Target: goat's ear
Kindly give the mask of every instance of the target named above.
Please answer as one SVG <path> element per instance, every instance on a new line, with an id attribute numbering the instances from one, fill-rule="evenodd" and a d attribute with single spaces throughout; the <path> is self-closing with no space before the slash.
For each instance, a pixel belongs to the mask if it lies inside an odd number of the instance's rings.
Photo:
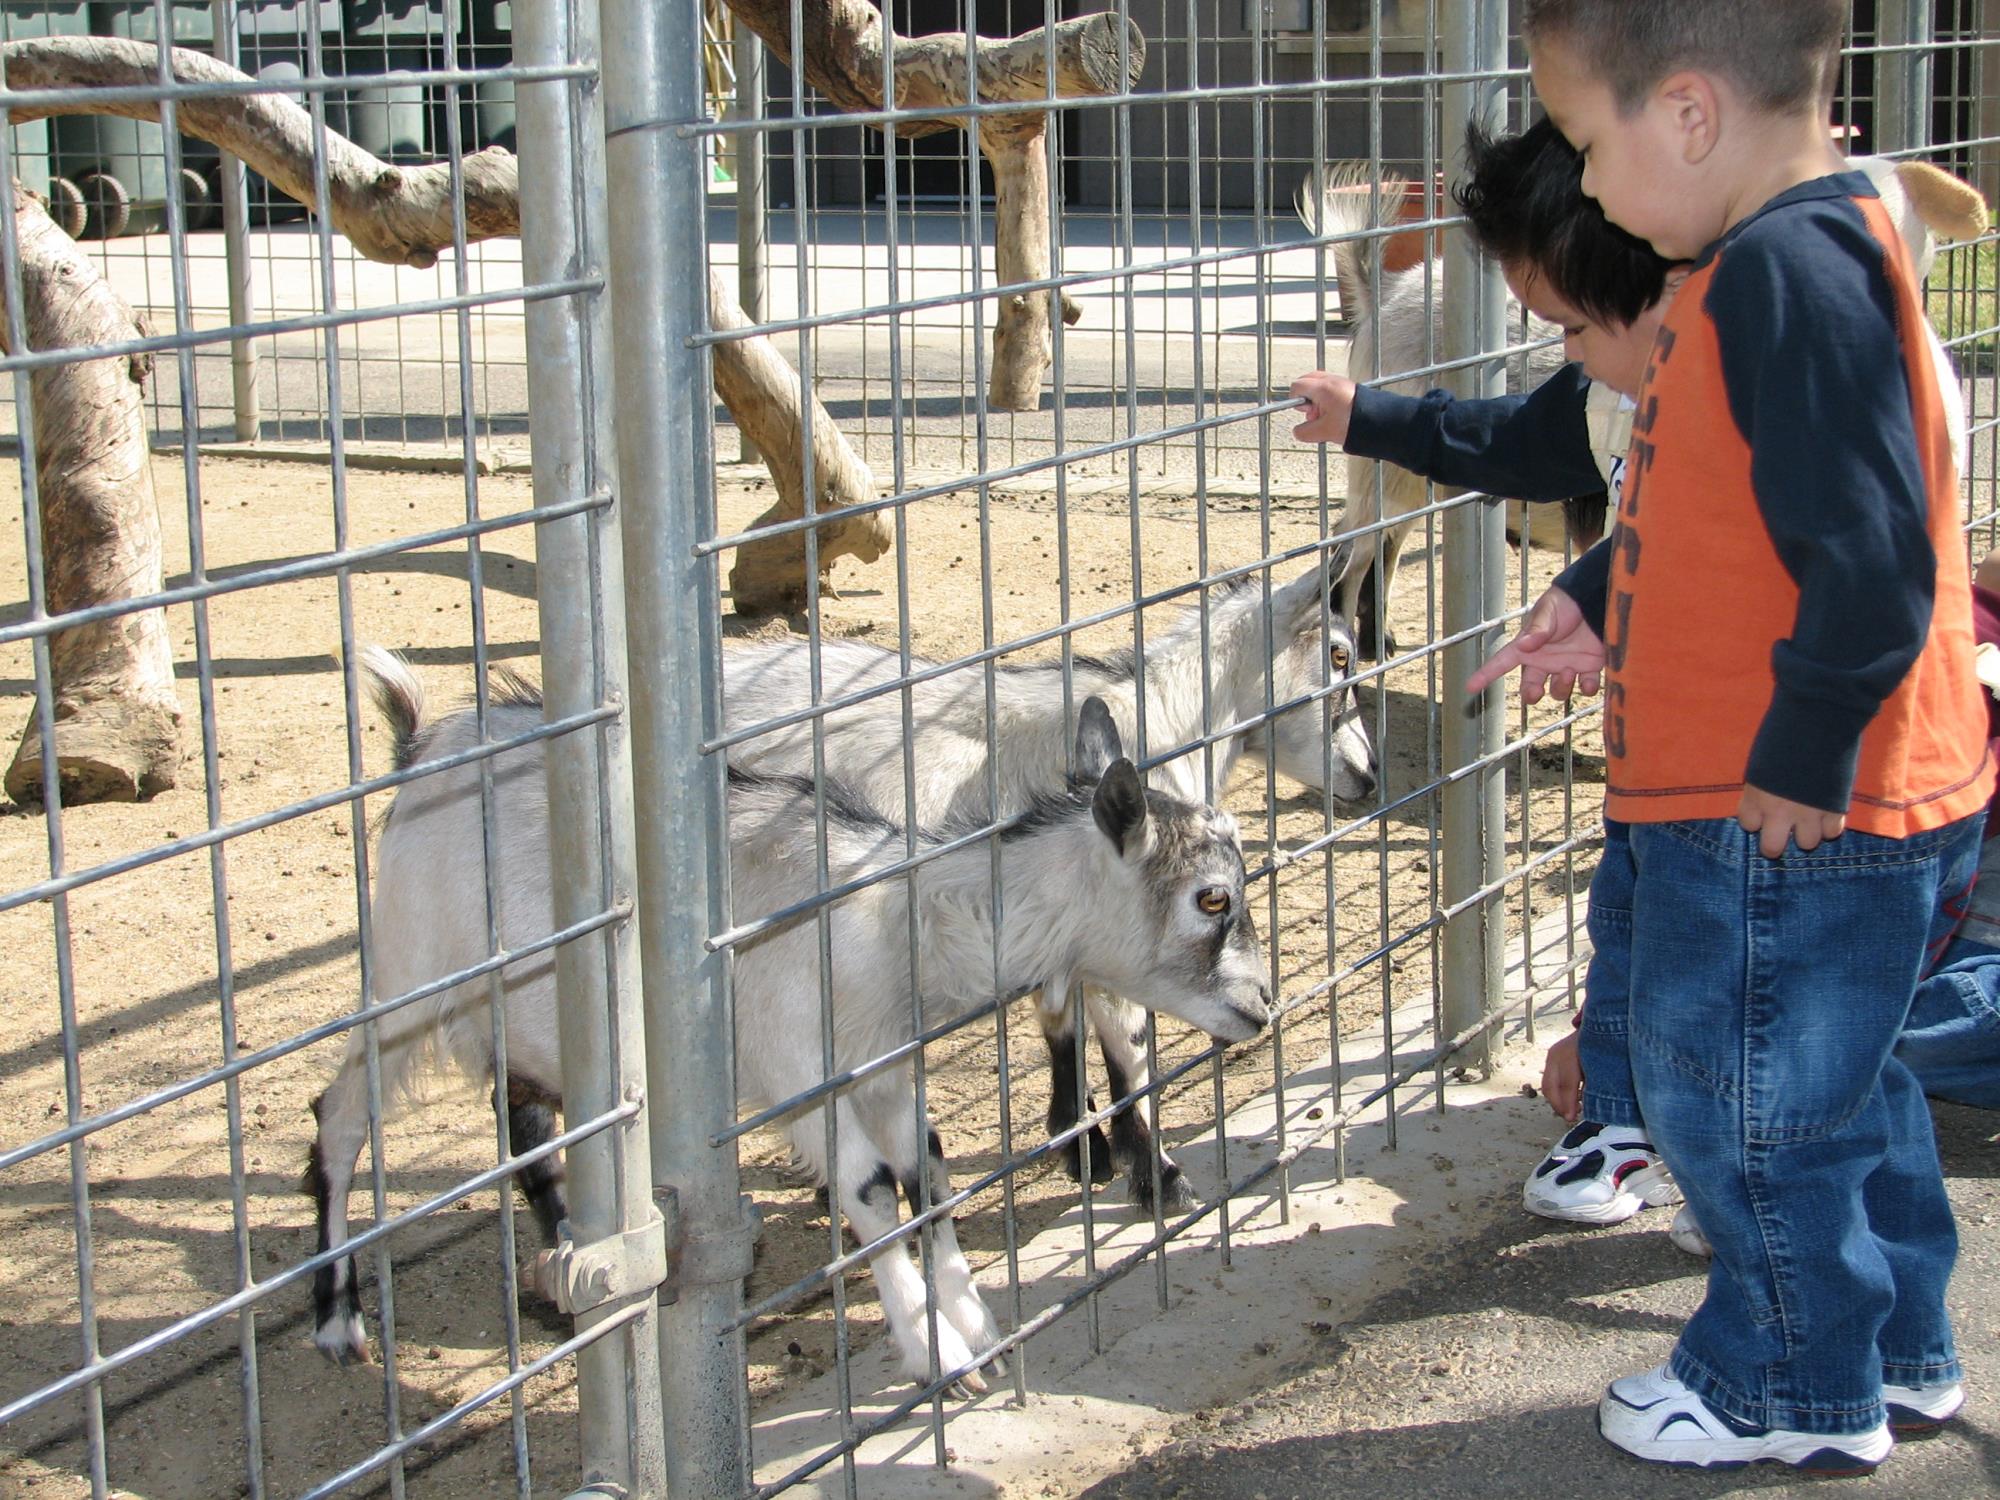
<path id="1" fill-rule="evenodd" d="M 1144 787 L 1131 760 L 1119 756 L 1104 770 L 1093 798 L 1093 818 L 1122 856 L 1142 839 L 1147 817 Z"/>
<path id="2" fill-rule="evenodd" d="M 1079 712 L 1077 725 L 1076 760 L 1078 774 L 1087 781 L 1101 778 L 1110 766 L 1123 756 L 1121 736 L 1107 706 L 1099 696 L 1091 695 L 1085 699 Z"/>

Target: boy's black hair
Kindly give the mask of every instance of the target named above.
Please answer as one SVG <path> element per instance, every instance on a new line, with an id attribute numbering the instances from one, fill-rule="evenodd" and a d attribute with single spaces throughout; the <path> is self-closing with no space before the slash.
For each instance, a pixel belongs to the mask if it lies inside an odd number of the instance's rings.
<path id="1" fill-rule="evenodd" d="M 1655 85 L 1679 68 L 1691 68 L 1724 76 L 1740 88 L 1753 106 L 1776 115 L 1816 111 L 1831 89 L 1850 7 L 1847 0 L 1525 0 L 1521 32 L 1530 45 L 1550 39 L 1559 41 L 1610 88 L 1620 111 L 1635 111 Z"/>
<path id="2" fill-rule="evenodd" d="M 1546 118 L 1518 136 L 1490 135 L 1475 122 L 1468 125 L 1466 143 L 1469 173 L 1455 195 L 1483 252 L 1501 263 L 1533 268 L 1559 296 L 1595 321 L 1627 326 L 1661 299 L 1669 264 L 1646 244 L 1611 224 L 1581 189 L 1582 158 Z"/>

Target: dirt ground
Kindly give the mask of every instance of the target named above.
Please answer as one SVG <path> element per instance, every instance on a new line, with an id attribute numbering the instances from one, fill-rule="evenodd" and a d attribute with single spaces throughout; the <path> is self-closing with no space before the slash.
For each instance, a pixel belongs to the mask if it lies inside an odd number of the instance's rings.
<path id="1" fill-rule="evenodd" d="M 68 900 L 83 1111 L 96 1114 L 218 1063 L 222 1053 L 214 892 L 223 889 L 239 1048 L 261 1048 L 357 1005 L 355 831 L 346 807 L 279 822 L 263 832 L 80 888 Z M 254 1069 L 240 1084 L 246 1198 L 241 1226 L 232 1213 L 226 1096 L 213 1086 L 88 1137 L 77 1153 L 88 1175 L 97 1341 L 109 1353 L 236 1290 L 239 1232 L 252 1276 L 271 1274 L 312 1251 L 311 1205 L 297 1186 L 313 1124 L 307 1106 L 338 1061 L 338 1039 Z M 1360 972 L 1287 1020 L 1281 1053 L 1272 1037 L 1234 1050 L 1221 1071 L 1231 1103 L 1270 1086 L 1277 1058 L 1310 1059 L 1330 1036 L 1379 1029 L 1385 1003 L 1424 996 L 1433 980 L 1433 937 L 1393 942 L 1435 910 L 1435 797 L 1416 797 L 1327 851 L 1285 864 L 1259 917 L 1289 997 L 1352 965 Z M 221 818 L 238 820 L 347 783 L 350 749 L 336 664 L 338 585 L 327 578 L 227 594 L 209 602 Z M 240 1327 L 229 1319 L 142 1360 L 103 1386 L 110 1484 L 118 1495 L 194 1500 L 245 1492 Z M 485 1192 L 393 1236 L 402 1426 L 410 1431 L 505 1373 L 495 1193 Z M 83 1345 L 69 1151 L 53 1150 L 0 1174 L 0 1402 L 74 1368 Z M 334 1370 L 312 1349 L 305 1289 L 291 1288 L 258 1306 L 254 1337 L 268 1493 L 295 1494 L 367 1455 L 385 1434 L 381 1369 Z M 64 1123 L 65 1083 L 53 908 L 44 901 L 0 915 L 0 970 L 11 1023 L 0 1049 L 0 1150 L 32 1140 Z M 462 545 L 399 557 L 354 573 L 350 593 L 358 636 L 406 651 L 440 703 L 470 690 L 472 606 Z M 332 547 L 329 476 L 318 466 L 205 462 L 200 507 L 210 569 L 218 573 Z M 969 492 L 911 509 L 907 551 L 915 649 L 938 656 L 979 645 L 982 517 Z M 189 755 L 179 787 L 147 804 L 75 809 L 60 824 L 64 868 L 82 869 L 207 826 L 192 609 L 172 611 Z M 986 521 L 996 640 L 1056 621 L 1058 534 L 1052 496 L 995 496 Z M 493 1131 L 479 1096 L 461 1090 L 399 1117 L 388 1132 L 388 1209 L 399 1211 L 494 1161 Z M 960 1180 L 1000 1162 L 994 1023 L 961 1031 L 929 1053 L 929 1098 Z M 1202 545 L 1211 569 L 1261 555 L 1259 507 L 1250 499 L 1212 500 L 1204 528 L 1183 492 L 1140 501 L 1141 565 L 1148 590 L 1193 578 Z M 833 1233 L 813 1194 L 791 1179 L 772 1140 L 745 1141 L 745 1181 L 765 1213 L 752 1297 L 788 1284 L 827 1256 Z M 88 1495 L 82 1402 L 72 1396 L 0 1431 L 0 1499 Z M 365 543 L 463 519 L 467 493 L 460 475 L 354 472 L 348 482 L 352 541 Z M 413 1493 L 469 1498 L 512 1491 L 508 1402 L 499 1401 L 409 1463 Z M 1123 494 L 1071 500 L 1067 521 L 1075 614 L 1131 597 L 1133 516 Z M 533 671 L 536 634 L 533 532 L 500 532 L 483 549 L 489 656 Z M 825 1289 L 752 1329 L 750 1387 L 760 1401 L 823 1370 L 834 1349 L 833 1298 Z M 1380 696 L 1386 805 L 1428 781 L 1438 733 L 1425 666 L 1392 673 Z M 1319 837 L 1329 826 L 1325 800 L 1247 769 L 1232 794 L 1251 863 Z M 573 1382 L 562 1367 L 524 1388 L 535 1493 L 566 1494 L 576 1475 Z M 1560 736 L 1514 769 L 1509 802 L 1515 860 L 1525 802 L 1534 853 L 1563 837 L 1566 800 Z M 896 575 L 888 562 L 839 568 L 824 627 L 895 639 Z M 1040 1141 L 1048 1075 L 1035 1025 L 1018 1010 L 1006 1024 L 1016 1149 Z M 0 809 L 0 890 L 20 890 L 49 874 L 51 828 L 38 813 Z M 1075 1201 L 1075 1185 L 1037 1165 L 1012 1190 L 1023 1238 Z M 1212 1119 L 1217 1087 L 1204 1066 L 1167 1092 L 1161 1113 L 1169 1142 Z M 1407 553 L 1395 619 L 1404 644 L 1424 639 L 1432 608 L 1421 539 Z M 157 460 L 170 577 L 187 566 L 187 518 L 178 456 Z M 11 734 L 32 711 L 29 649 L 0 648 L 0 721 Z M 1005 1253 L 1000 1188 L 966 1206 L 960 1230 L 977 1264 Z M 521 1307 L 525 1359 L 567 1337 L 567 1320 L 531 1301 Z M 1273 506 L 1270 545 L 1287 546 L 1317 534 L 1316 504 Z M 481 513 L 517 512 L 531 504 L 525 476 L 481 479 Z M 880 1331 L 866 1275 L 847 1282 L 848 1325 L 858 1344 Z M 1595 808 L 1595 732 L 1577 733 L 1578 821 Z M 0 561 L 7 619 L 22 616 L 26 582 L 18 543 Z M 1538 911 L 1562 900 L 1571 861 L 1554 859 L 1529 884 Z M 1164 1018 L 1158 1028 L 1163 1067 L 1199 1052 L 1206 1042 Z M 368 774 L 388 768 L 387 732 L 365 717 L 355 743 Z M 721 497 L 725 525 L 744 524 L 768 498 L 745 487 Z M 1130 642 L 1128 622 L 1084 634 L 1080 648 Z M 1125 1213 L 1123 1183 L 1099 1191 L 1106 1214 Z M 363 1299 L 376 1332 L 374 1270 L 364 1261 Z M 367 1214 L 366 1158 L 354 1212 Z M 1554 567 L 1537 555 L 1533 586 Z"/>

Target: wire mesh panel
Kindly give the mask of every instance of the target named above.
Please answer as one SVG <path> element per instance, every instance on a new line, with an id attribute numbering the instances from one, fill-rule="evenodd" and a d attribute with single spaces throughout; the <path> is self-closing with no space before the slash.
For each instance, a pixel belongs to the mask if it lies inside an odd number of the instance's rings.
<path id="1" fill-rule="evenodd" d="M 174 165 L 157 123 L 88 116 L 15 125 L 14 149 L 29 189 L 50 195 L 114 286 L 134 308 L 165 327 L 175 315 L 165 200 L 181 202 L 190 317 L 203 328 L 326 311 L 304 207 L 256 173 L 242 174 L 208 143 L 184 138 Z M 302 101 L 301 78 L 337 77 L 351 82 L 322 90 L 328 124 L 388 164 L 441 159 L 454 132 L 465 150 L 518 149 L 513 85 L 488 77 L 446 91 L 443 70 L 502 70 L 513 57 L 514 6 L 501 0 L 173 0 L 165 24 L 178 45 L 213 53 Z M 520 243 L 500 239 L 478 243 L 468 251 L 468 285 L 495 298 L 471 309 L 472 416 L 460 411 L 456 315 L 411 315 L 353 332 L 341 347 L 343 436 L 353 458 L 430 453 L 470 430 L 485 469 L 523 469 L 527 460 L 528 384 Z M 319 457 L 331 431 L 324 337 L 310 328 L 250 344 L 203 346 L 194 360 L 194 419 L 203 441 L 297 446 Z M 91 34 L 149 39 L 158 33 L 153 0 L 9 0 L 0 19 L 8 37 Z M 334 295 L 349 305 L 424 301 L 450 295 L 452 269 L 381 265 L 336 241 Z M 172 370 L 148 387 L 149 417 L 162 447 L 180 441 L 181 403 Z M 711 9 L 713 95 L 727 97 L 726 14 L 718 1 Z"/>
<path id="2" fill-rule="evenodd" d="M 654 164 L 691 173 L 703 140 L 741 164 L 763 147 L 770 200 L 709 203 L 705 295 L 676 269 L 633 283 L 629 350 L 705 348 L 723 407 L 771 464 L 729 464 L 739 440 L 690 434 L 696 469 L 666 490 L 724 616 L 698 678 L 678 685 L 711 774 L 674 780 L 711 821 L 702 899 L 720 906 L 699 951 L 726 957 L 729 997 L 683 1019 L 729 1020 L 736 1098 L 703 1096 L 667 1174 L 718 1168 L 717 1223 L 733 1223 L 737 1175 L 763 1211 L 763 1233 L 743 1298 L 720 1276 L 704 1311 L 740 1338 L 741 1388 L 688 1393 L 721 1425 L 738 1405 L 753 1414 L 749 1455 L 715 1437 L 706 1472 L 737 1458 L 750 1494 L 803 1482 L 865 1490 L 870 1435 L 893 1427 L 941 1463 L 958 1399 L 1034 1385 L 1035 1336 L 1074 1312 L 1100 1348 L 1129 1330 L 1105 1293 L 1132 1272 L 1155 1289 L 1145 1317 L 1174 1316 L 1193 1265 L 1215 1266 L 1301 1182 L 1338 1176 L 1344 1128 L 1367 1106 L 1441 1102 L 1447 1072 L 1477 1065 L 1496 1007 L 1572 1001 L 1585 954 L 1577 938 L 1604 762 L 1593 707 L 1467 705 L 1464 671 L 1604 520 L 1581 508 L 1557 526 L 1288 441 L 1290 377 L 1378 350 L 1362 374 L 1398 388 L 1521 389 L 1561 362 L 1547 326 L 1527 324 L 1449 224 L 1466 118 L 1519 130 L 1533 115 L 1503 6 L 1284 6 L 745 3 L 732 8 L 772 49 L 769 94 L 693 122 L 692 10 L 631 28 L 636 50 L 688 76 L 625 104 Z M 737 367 L 774 355 L 811 377 L 774 444 Z M 1866 20 L 1850 60 L 1926 55 L 1955 80 L 1971 62 L 1969 11 L 1920 45 L 1885 51 Z M 636 233 L 662 212 L 689 245 L 687 179 L 616 205 Z M 1202 875 L 1203 837 L 1234 827 L 1242 880 Z M 1147 776 L 1151 801 L 1119 803 L 1117 751 Z M 1956 124 L 1944 160 L 1971 175 L 1981 144 Z M 1255 924 L 1257 996 L 1230 985 Z M 1339 161 L 1355 160 L 1346 201 L 1322 196 Z M 1214 943 L 1207 968 L 1175 946 L 1192 929 Z M 1366 592 L 1327 586 L 1374 565 Z M 1919 78 L 1898 118 L 1934 96 Z"/>
<path id="3" fill-rule="evenodd" d="M 513 41 L 524 63 L 470 72 L 427 52 L 394 87 L 442 106 L 440 134 L 369 150 L 339 104 L 356 87 L 316 28 L 293 76 L 225 68 L 181 22 L 210 8 L 141 4 L 101 38 L 16 31 L 1 54 L 6 147 L 36 123 L 147 122 L 170 184 L 140 260 L 88 253 L 27 192 L 30 173 L 0 149 L 19 186 L 0 217 L 0 281 L 23 531 L 11 552 L 5 690 L 26 736 L 8 775 L 0 878 L 15 1026 L 0 1137 L 0 1220 L 13 1247 L 0 1270 L 11 1352 L 0 1390 L 0 1490 L 50 1494 L 550 1493 L 593 1479 L 656 1494 L 660 1461 L 653 1288 L 664 1274 L 661 1224 L 651 1200 L 631 912 L 631 794 L 619 710 L 625 660 L 620 553 L 609 532 L 611 428 L 594 7 L 538 6 Z M 285 250 L 294 297 L 222 312 L 181 177 L 202 161 L 197 140 L 230 150 L 313 215 L 254 231 Z M 327 447 L 309 466 L 219 459 L 204 445 L 207 366 L 227 389 L 231 344 L 308 356 Z M 406 407 L 454 436 L 432 473 L 364 471 L 346 461 L 357 366 L 414 327 L 448 352 L 448 381 Z M 509 303 L 542 390 L 531 425 L 536 475 L 484 475 L 476 453 L 478 311 Z M 523 158 L 476 150 L 464 116 L 505 87 L 536 126 Z M 294 9 L 221 6 L 249 61 Z M 480 277 L 483 242 L 516 262 L 501 292 Z M 488 672 L 529 665 L 540 650 L 547 693 Z M 516 1234 L 514 1183 L 535 1209 Z"/>
<path id="4" fill-rule="evenodd" d="M 1397 1136 L 1481 1067 L 1496 1016 L 1572 1005 L 1604 760 L 1593 705 L 1512 707 L 1461 683 L 1603 515 L 1516 510 L 1292 440 L 1291 377 L 1327 367 L 1406 391 L 1523 389 L 1561 361 L 1455 224 L 1465 122 L 1522 129 L 1534 107 L 1499 3 L 1111 0 L 1097 8 L 1016 0 L 616 0 L 6 4 L 0 159 L 23 187 L 0 218 L 0 291 L 24 527 L 0 641 L 24 742 L 0 827 L 15 1026 L 0 1133 L 0 1281 L 14 1356 L 0 1391 L 0 1477 L 59 1494 L 563 1493 L 579 1480 L 637 1495 L 866 1491 L 878 1433 L 943 1465 L 962 1404 L 1040 1390 L 1067 1334 L 1091 1351 L 1203 1308 L 1197 1287 L 1295 1234 L 1294 1195 L 1342 1181 L 1357 1120 Z M 1992 4 L 1859 4 L 1835 116 L 1855 148 L 1933 159 L 1990 192 L 2000 154 Z M 1980 553 L 2000 537 L 1993 236 L 1940 252 L 1929 304 L 1967 398 L 1967 528 Z M 291 156 L 227 136 L 228 119 L 260 109 L 286 118 Z M 62 58 L 93 31 L 123 68 L 82 89 Z M 303 464 L 220 451 L 250 437 L 313 439 Z M 83 327 L 49 323 L 50 285 L 82 289 Z M 540 687 L 501 670 L 540 655 Z M 422 462 L 379 468 L 384 439 Z"/>
<path id="5" fill-rule="evenodd" d="M 614 138 L 627 113 L 634 190 L 612 204 L 633 244 L 667 240 L 664 271 L 620 284 L 621 403 L 648 404 L 626 385 L 703 348 L 725 409 L 778 459 L 740 367 L 780 359 L 812 374 L 782 459 L 705 467 L 738 445 L 692 433 L 693 477 L 660 473 L 662 511 L 692 515 L 694 550 L 726 611 L 686 709 L 712 771 L 656 794 L 641 776 L 641 848 L 682 838 L 692 795 L 723 832 L 708 848 L 705 951 L 728 958 L 729 1009 L 682 1017 L 683 1038 L 726 1013 L 735 1044 L 733 1101 L 702 1097 L 682 1144 L 740 1174 L 763 1213 L 755 1264 L 741 1303 L 719 1283 L 707 1311 L 741 1336 L 738 1402 L 787 1419 L 758 1433 L 743 1470 L 750 1490 L 768 1493 L 812 1475 L 860 1490 L 857 1448 L 874 1431 L 920 1417 L 943 1460 L 946 1414 L 966 1394 L 1031 1385 L 1034 1334 L 1074 1312 L 1108 1341 L 1123 1330 L 1096 1298 L 1135 1271 L 1172 1316 L 1176 1256 L 1227 1263 L 1238 1225 L 1283 1210 L 1291 1173 L 1340 1173 L 1341 1129 L 1360 1109 L 1435 1098 L 1442 1076 L 1481 1037 L 1508 955 L 1503 930 L 1542 926 L 1531 982 L 1563 987 L 1575 960 L 1572 856 L 1591 833 L 1562 776 L 1585 714 L 1531 711 L 1513 735 L 1488 709 L 1474 744 L 1452 742 L 1459 681 L 1496 622 L 1506 618 L 1501 516 L 1488 502 L 1442 491 L 1404 506 L 1415 533 L 1381 625 L 1363 641 L 1333 585 L 1376 558 L 1387 526 L 1358 526 L 1339 456 L 1289 440 L 1290 379 L 1343 361 L 1353 323 L 1388 341 L 1381 282 L 1411 275 L 1465 314 L 1434 326 L 1425 302 L 1381 376 L 1497 390 L 1509 377 L 1498 276 L 1424 252 L 1467 113 L 1517 127 L 1525 118 L 1525 79 L 1487 7 L 1378 7 L 1341 32 L 1330 10 L 1171 4 L 732 7 L 773 51 L 773 83 L 757 108 L 703 124 L 680 114 L 695 98 L 692 6 L 629 20 L 629 49 L 683 73 L 678 85 L 608 79 Z M 723 274 L 705 293 L 678 265 L 698 153 L 686 143 L 722 138 L 738 163 L 762 140 L 771 190 L 762 318 L 734 306 L 740 201 L 711 204 L 705 262 Z M 1301 224 L 1293 199 L 1323 167 L 1357 157 L 1361 219 L 1345 228 Z M 1338 253 L 1384 245 L 1415 258 L 1370 266 L 1367 306 L 1340 306 Z M 1462 624 L 1437 584 L 1456 548 Z M 1521 576 L 1540 585 L 1561 553 L 1529 552 Z M 1372 1059 L 1373 1086 L 1348 1088 L 1351 1053 Z M 686 1394 L 707 1409 L 726 1400 L 704 1376 Z M 1059 1275 L 1041 1274 L 1051 1236 L 1066 1236 Z"/>

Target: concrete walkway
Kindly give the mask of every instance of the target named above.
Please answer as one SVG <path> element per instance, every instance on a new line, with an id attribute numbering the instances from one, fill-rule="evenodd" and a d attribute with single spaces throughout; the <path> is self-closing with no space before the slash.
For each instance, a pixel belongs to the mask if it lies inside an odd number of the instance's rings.
<path id="1" fill-rule="evenodd" d="M 1677 1497 L 1828 1494 L 1825 1484 L 1769 1465 L 1725 1474 L 1658 1469 L 1628 1459 L 1596 1436 L 1594 1405 L 1605 1382 L 1659 1361 L 1700 1294 L 1700 1268 L 1665 1239 L 1670 1210 L 1653 1210 L 1614 1230 L 1566 1231 L 1513 1210 L 1415 1270 L 1415 1279 L 1330 1329 L 1303 1371 L 1239 1405 L 1200 1412 L 1177 1423 L 1173 1442 L 1083 1492 L 1092 1500 L 1345 1500 L 1414 1500 L 1418 1497 Z M 1952 1297 L 1971 1398 L 1960 1420 L 1937 1437 L 1907 1443 L 1870 1479 L 1851 1481 L 1841 1494 L 1935 1500 L 2000 1495 L 2000 1290 L 2000 1115 L 1939 1105 L 1936 1120 L 1964 1243 Z"/>

